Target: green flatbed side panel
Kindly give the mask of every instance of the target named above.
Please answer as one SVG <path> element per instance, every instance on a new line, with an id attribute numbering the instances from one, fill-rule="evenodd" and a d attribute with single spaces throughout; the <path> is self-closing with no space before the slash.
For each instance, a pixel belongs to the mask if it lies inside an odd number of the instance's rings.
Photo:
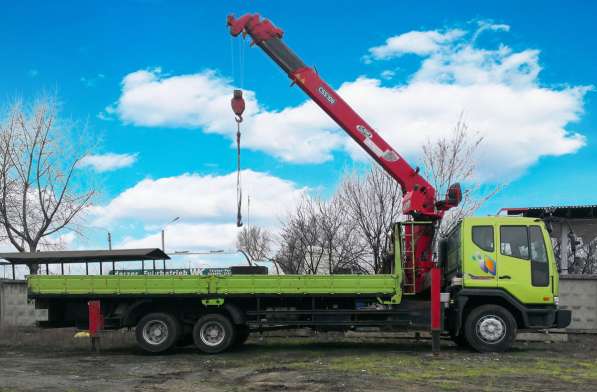
<path id="1" fill-rule="evenodd" d="M 29 290 L 31 294 L 55 294 L 72 295 L 95 294 L 199 294 L 220 294 L 224 295 L 241 294 L 383 294 L 395 295 L 400 293 L 399 279 L 394 275 L 334 275 L 324 276 L 302 275 L 285 275 L 281 276 L 261 275 L 213 276 L 82 276 L 75 275 L 63 276 L 49 276 L 37 275 L 28 277 Z"/>

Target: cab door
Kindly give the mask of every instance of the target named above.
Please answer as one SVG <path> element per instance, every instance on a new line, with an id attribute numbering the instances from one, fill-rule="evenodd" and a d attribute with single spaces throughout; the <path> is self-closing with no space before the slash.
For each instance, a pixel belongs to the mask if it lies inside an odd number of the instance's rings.
<path id="1" fill-rule="evenodd" d="M 497 254 L 495 226 L 490 222 L 476 221 L 471 223 L 464 221 L 468 223 L 464 227 L 465 232 L 463 237 L 471 240 L 464 241 L 463 272 L 464 286 L 478 288 L 493 288 L 497 287 L 496 272 L 497 274 L 496 253 Z"/>
<path id="2" fill-rule="evenodd" d="M 507 291 L 524 304 L 544 304 L 553 303 L 553 295 L 550 283 L 550 270 L 543 231 L 539 225 L 499 225 L 499 251 L 497 263 L 497 282 L 499 287 Z"/>

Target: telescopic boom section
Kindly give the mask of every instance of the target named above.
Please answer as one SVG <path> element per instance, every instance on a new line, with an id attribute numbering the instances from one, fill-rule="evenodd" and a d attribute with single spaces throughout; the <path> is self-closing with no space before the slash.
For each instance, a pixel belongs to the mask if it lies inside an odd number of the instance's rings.
<path id="1" fill-rule="evenodd" d="M 400 185 L 404 194 L 403 201 L 403 212 L 418 219 L 436 220 L 443 216 L 444 211 L 458 204 L 461 190 L 457 186 L 451 187 L 451 194 L 444 201 L 436 202 L 436 191 L 419 173 L 418 168 L 414 169 L 363 119 L 311 68 L 306 66 L 302 60 L 282 41 L 283 31 L 273 25 L 270 21 L 263 19 L 257 14 L 247 14 L 237 19 L 230 15 L 227 21 L 232 36 L 249 35 L 252 39 L 251 45 L 256 44 L 284 70 L 292 81 L 296 84 L 313 100 L 388 172 Z"/>

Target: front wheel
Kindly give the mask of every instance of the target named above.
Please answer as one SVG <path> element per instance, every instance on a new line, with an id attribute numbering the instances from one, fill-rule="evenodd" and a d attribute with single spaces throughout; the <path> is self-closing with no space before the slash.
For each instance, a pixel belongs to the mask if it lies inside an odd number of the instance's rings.
<path id="1" fill-rule="evenodd" d="M 143 350 L 153 353 L 160 353 L 171 349 L 179 338 L 180 326 L 178 320 L 171 315 L 166 313 L 152 313 L 143 317 L 138 323 L 135 330 L 136 339 L 138 344 Z"/>
<path id="2" fill-rule="evenodd" d="M 484 305 L 472 310 L 467 317 L 464 330 L 466 339 L 471 348 L 479 352 L 502 352 L 508 350 L 512 345 L 515 339 L 517 326 L 516 321 L 512 315 L 506 308 L 496 305 Z"/>
<path id="3" fill-rule="evenodd" d="M 196 345 L 201 351 L 210 354 L 215 354 L 226 350 L 234 343 L 236 336 L 234 327 L 230 320 L 225 316 L 220 314 L 207 314 L 200 318 L 196 323 L 193 329 L 193 338 Z"/>

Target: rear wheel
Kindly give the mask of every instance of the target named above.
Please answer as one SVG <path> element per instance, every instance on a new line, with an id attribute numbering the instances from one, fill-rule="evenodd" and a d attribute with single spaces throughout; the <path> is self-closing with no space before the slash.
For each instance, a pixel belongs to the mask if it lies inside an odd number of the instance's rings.
<path id="1" fill-rule="evenodd" d="M 244 325 L 237 325 L 236 328 L 236 336 L 234 341 L 232 345 L 234 347 L 238 347 L 244 344 L 248 338 L 250 334 L 250 330 L 248 326 Z"/>
<path id="2" fill-rule="evenodd" d="M 179 337 L 180 326 L 178 320 L 170 314 L 164 313 L 152 313 L 143 317 L 138 323 L 135 330 L 136 339 L 139 346 L 145 351 L 153 353 L 159 353 L 167 351 L 174 346 Z"/>
<path id="3" fill-rule="evenodd" d="M 512 345 L 515 339 L 517 326 L 516 321 L 510 312 L 502 306 L 494 305 L 484 305 L 470 311 L 465 323 L 465 336 L 468 343 L 474 350 L 481 352 L 500 352 L 508 350 Z"/>
<path id="4" fill-rule="evenodd" d="M 219 353 L 226 350 L 235 342 L 236 334 L 235 328 L 231 322 L 226 316 L 219 314 L 207 314 L 200 318 L 196 323 L 193 329 L 193 338 L 196 345 L 203 352 L 211 354 Z"/>

